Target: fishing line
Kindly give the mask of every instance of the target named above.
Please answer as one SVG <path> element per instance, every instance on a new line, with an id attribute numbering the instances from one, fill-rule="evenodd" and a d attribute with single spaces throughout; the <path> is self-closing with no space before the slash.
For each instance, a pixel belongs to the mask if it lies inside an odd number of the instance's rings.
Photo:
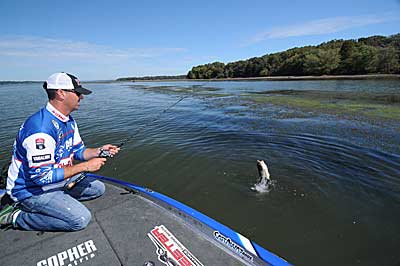
<path id="1" fill-rule="evenodd" d="M 192 95 L 193 94 L 188 94 L 190 95 L 186 95 L 178 99 L 178 101 L 177 101 L 161 112 L 151 120 L 147 123 L 141 126 L 136 132 L 125 139 L 118 145 L 116 146 L 119 148 L 121 147 L 131 140 L 136 136 L 140 134 L 146 128 L 151 124 L 155 122 L 165 113 L 174 107 L 179 103 L 185 99 Z"/>
<path id="2" fill-rule="evenodd" d="M 191 96 L 194 94 L 194 88 L 197 87 L 201 87 L 210 81 L 205 81 L 207 82 L 204 82 L 199 85 L 192 85 L 191 88 L 190 93 L 181 97 L 175 102 L 171 105 L 166 108 L 160 112 L 147 123 L 140 127 L 136 132 L 125 139 L 118 145 L 116 146 L 119 148 L 126 144 L 127 142 L 131 141 L 134 137 L 138 135 L 147 127 L 151 124 L 157 121 L 160 117 L 178 104 L 186 98 L 190 97 Z"/>

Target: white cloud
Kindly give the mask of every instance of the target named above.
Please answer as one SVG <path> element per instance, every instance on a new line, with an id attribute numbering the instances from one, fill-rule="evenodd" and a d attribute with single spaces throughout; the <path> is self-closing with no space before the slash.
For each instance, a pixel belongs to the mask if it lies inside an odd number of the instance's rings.
<path id="1" fill-rule="evenodd" d="M 376 16 L 375 15 L 371 16 L 340 17 L 328 18 L 310 21 L 298 24 L 279 27 L 276 27 L 264 32 L 259 33 L 249 40 L 246 45 L 248 45 L 260 42 L 269 39 L 274 39 L 283 38 L 304 36 L 313 35 L 320 35 L 338 32 L 345 30 L 369 25 L 378 24 L 391 21 L 399 20 L 400 19 L 392 16 Z"/>
<path id="2" fill-rule="evenodd" d="M 57 71 L 64 71 L 77 74 L 83 80 L 106 79 L 112 79 L 116 77 L 120 77 L 122 73 L 130 73 L 129 76 L 138 76 L 154 74 L 155 70 L 167 66 L 171 69 L 163 70 L 170 74 L 183 73 L 181 69 L 190 68 L 177 65 L 178 60 L 171 60 L 179 57 L 186 56 L 187 49 L 176 47 L 125 48 L 118 48 L 86 42 L 67 40 L 46 38 L 31 36 L 20 36 L 0 37 L 0 80 L 40 80 Z"/>
<path id="3" fill-rule="evenodd" d="M 45 59 L 59 58 L 61 57 L 68 58 L 72 60 L 105 59 L 115 59 L 148 58 L 152 58 L 185 51 L 185 48 L 132 48 L 120 49 L 107 46 L 84 42 L 65 40 L 36 37 L 24 37 L 18 36 L 16 37 L 0 38 L 0 57 L 39 57 Z"/>

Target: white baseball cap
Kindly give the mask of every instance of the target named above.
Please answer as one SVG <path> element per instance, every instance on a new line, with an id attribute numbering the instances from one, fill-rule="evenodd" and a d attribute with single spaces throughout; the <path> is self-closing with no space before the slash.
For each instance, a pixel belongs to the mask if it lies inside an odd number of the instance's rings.
<path id="1" fill-rule="evenodd" d="M 45 89 L 52 89 L 56 90 L 58 89 L 75 91 L 82 94 L 87 95 L 93 92 L 83 87 L 82 87 L 78 78 L 71 74 L 65 73 L 66 72 L 61 72 L 59 73 L 55 73 L 48 77 L 48 79 L 44 82 L 43 87 Z"/>

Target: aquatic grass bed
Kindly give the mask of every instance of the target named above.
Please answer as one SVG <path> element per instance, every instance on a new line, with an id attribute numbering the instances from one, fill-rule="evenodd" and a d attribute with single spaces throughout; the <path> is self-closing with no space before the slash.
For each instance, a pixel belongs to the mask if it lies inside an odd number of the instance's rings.
<path id="1" fill-rule="evenodd" d="M 367 97 L 360 97 L 359 100 L 354 97 L 322 97 L 324 94 L 297 94 L 283 94 L 279 95 L 271 94 L 252 94 L 242 95 L 249 101 L 257 105 L 271 104 L 290 108 L 298 109 L 303 112 L 309 112 L 329 114 L 341 116 L 364 117 L 375 120 L 379 119 L 388 120 L 392 120 L 396 122 L 400 122 L 400 105 L 396 100 L 396 103 L 382 103 L 380 99 L 374 101 Z"/>

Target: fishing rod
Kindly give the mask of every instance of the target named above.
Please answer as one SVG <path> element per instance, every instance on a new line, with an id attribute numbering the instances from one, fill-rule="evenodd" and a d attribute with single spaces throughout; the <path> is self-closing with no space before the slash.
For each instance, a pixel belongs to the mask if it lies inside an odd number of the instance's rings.
<path id="1" fill-rule="evenodd" d="M 116 147 L 120 148 L 121 147 L 131 140 L 137 135 L 140 133 L 147 127 L 152 123 L 156 122 L 162 115 L 174 107 L 186 98 L 193 95 L 194 91 L 193 90 L 194 86 L 192 86 L 192 89 L 190 94 L 185 95 L 181 97 L 175 102 L 162 111 L 156 116 L 151 120 L 138 129 L 135 133 L 129 136 L 125 139 Z M 74 186 L 85 178 L 86 178 L 87 172 L 83 172 L 78 175 L 71 177 L 68 182 L 63 186 L 68 190 L 72 189 Z M 100 158 L 108 158 L 113 157 L 109 151 L 107 150 L 100 149 L 100 152 L 98 156 Z M 196 86 L 200 87 L 207 83 L 208 81 Z"/>
<path id="2" fill-rule="evenodd" d="M 174 107 L 186 98 L 187 98 L 193 94 L 193 90 L 192 89 L 192 93 L 179 98 L 178 101 L 175 102 L 171 105 L 162 111 L 160 113 L 147 123 L 140 127 L 136 132 L 125 139 L 120 143 L 121 144 L 115 145 L 119 148 L 120 148 L 135 137 L 137 135 L 138 135 L 147 127 L 152 123 L 156 122 L 163 114 Z M 98 156 L 100 158 L 108 158 L 112 157 L 112 156 L 108 150 L 106 150 L 100 149 L 100 152 Z"/>

